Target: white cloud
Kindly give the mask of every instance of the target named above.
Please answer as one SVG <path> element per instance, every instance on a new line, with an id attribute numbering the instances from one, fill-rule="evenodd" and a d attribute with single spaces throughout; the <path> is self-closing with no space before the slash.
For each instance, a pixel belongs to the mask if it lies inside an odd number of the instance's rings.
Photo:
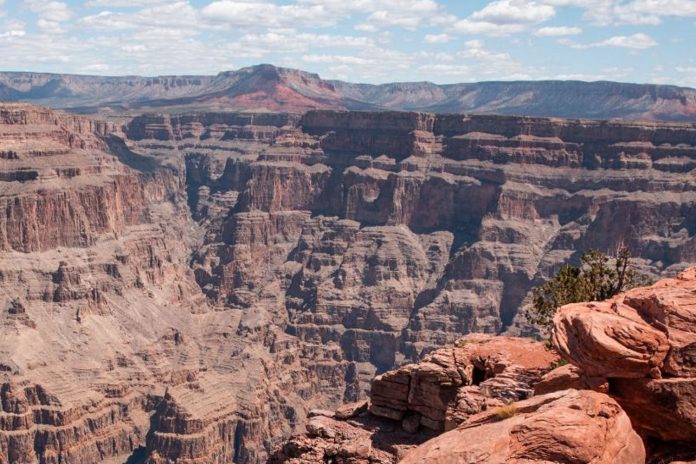
<path id="1" fill-rule="evenodd" d="M 365 5 L 357 11 L 369 14 L 362 26 L 371 28 L 377 30 L 387 27 L 399 27 L 410 30 L 414 30 L 422 24 L 437 25 L 455 21 L 454 17 L 446 14 L 441 6 L 436 2 L 432 0 L 378 0 L 369 5 Z M 358 5 L 362 4 L 358 1 Z"/>
<path id="2" fill-rule="evenodd" d="M 24 3 L 31 11 L 37 15 L 37 25 L 43 32 L 54 34 L 60 34 L 64 32 L 64 23 L 72 19 L 74 15 L 72 11 L 66 3 L 57 1 L 39 0 L 25 0 Z"/>
<path id="3" fill-rule="evenodd" d="M 308 63 L 321 63 L 328 64 L 351 65 L 356 65 L 360 66 L 365 65 L 371 65 L 375 64 L 375 59 L 371 59 L 355 56 L 327 55 L 306 55 L 302 57 L 303 62 Z"/>
<path id="4" fill-rule="evenodd" d="M 681 17 L 696 16 L 696 0 L 542 0 L 547 4 L 555 6 L 572 6 L 585 9 L 584 18 L 594 24 L 603 26 L 628 24 L 633 25 L 654 25 L 661 24 L 666 17 Z"/>
<path id="5" fill-rule="evenodd" d="M 237 41 L 241 46 L 250 50 L 252 49 L 263 50 L 264 53 L 279 52 L 307 52 L 312 49 L 325 48 L 339 49 L 344 48 L 352 48 L 365 49 L 376 46 L 375 41 L 371 38 L 359 36 L 345 36 L 325 34 L 317 34 L 305 32 L 301 32 L 291 29 L 279 29 L 260 34 L 245 34 Z"/>
<path id="6" fill-rule="evenodd" d="M 472 40 L 465 43 L 467 48 L 457 53 L 458 57 L 470 60 L 474 60 L 490 62 L 503 62 L 512 60 L 511 56 L 507 53 L 499 53 L 488 50 L 485 48 L 483 42 L 479 40 Z"/>
<path id="7" fill-rule="evenodd" d="M 476 35 L 481 34 L 493 36 L 506 36 L 524 31 L 526 29 L 525 25 L 519 24 L 509 24 L 501 25 L 489 22 L 473 21 L 468 19 L 464 19 L 457 22 L 450 27 L 451 32 L 458 33 Z"/>
<path id="8" fill-rule="evenodd" d="M 582 33 L 582 29 L 578 27 L 562 26 L 557 26 L 553 27 L 545 27 L 538 29 L 533 34 L 540 37 L 557 37 L 562 36 L 577 35 Z"/>
<path id="9" fill-rule="evenodd" d="M 619 4 L 614 7 L 615 22 L 633 24 L 660 24 L 664 16 L 696 16 L 696 1 L 690 0 L 636 0 L 623 4 Z"/>
<path id="10" fill-rule="evenodd" d="M 598 43 L 597 46 L 606 46 L 639 49 L 644 49 L 653 47 L 657 45 L 657 42 L 651 37 L 642 33 L 637 33 L 630 36 L 615 36 Z"/>
<path id="11" fill-rule="evenodd" d="M 169 0 L 88 0 L 85 4 L 86 7 L 108 7 L 119 8 L 144 7 L 151 6 L 159 4 L 165 4 L 169 2 Z"/>
<path id="12" fill-rule="evenodd" d="M 336 18 L 331 16 L 322 5 L 309 5 L 301 6 L 296 4 L 280 5 L 264 1 L 250 1 L 218 0 L 209 4 L 202 9 L 202 16 L 210 21 L 219 22 L 238 27 L 313 27 L 330 26 L 336 22 Z"/>
<path id="13" fill-rule="evenodd" d="M 481 34 L 493 36 L 506 36 L 524 31 L 529 25 L 541 23 L 550 19 L 555 16 L 556 12 L 553 6 L 540 2 L 528 0 L 497 0 L 490 3 L 480 10 L 476 11 L 466 18 L 454 22 L 449 28 L 453 33 L 472 34 Z"/>
<path id="14" fill-rule="evenodd" d="M 11 30 L 6 32 L 0 33 L 0 39 L 4 38 L 17 37 L 24 37 L 27 33 L 23 30 Z"/>
<path id="15" fill-rule="evenodd" d="M 647 49 L 658 45 L 656 41 L 651 37 L 643 33 L 637 33 L 630 36 L 614 36 L 601 41 L 588 44 L 584 44 L 576 43 L 567 39 L 561 39 L 559 42 L 572 48 L 581 49 L 585 49 L 603 47 L 614 47 L 634 49 Z"/>
<path id="16" fill-rule="evenodd" d="M 431 44 L 435 44 L 446 43 L 450 41 L 450 37 L 446 34 L 442 33 L 444 34 L 427 34 L 424 39 L 425 43 Z"/>
<path id="17" fill-rule="evenodd" d="M 217 0 L 202 8 L 203 17 L 211 21 L 221 22 L 238 27 L 301 27 L 316 28 L 334 25 L 341 19 L 354 14 L 366 15 L 365 20 L 356 28 L 360 30 L 373 32 L 385 27 L 400 27 L 412 30 L 418 27 L 421 23 L 438 24 L 447 18 L 442 7 L 435 0 L 376 0 L 372 1 L 362 0 L 349 1 L 323 0 L 299 0 L 294 3 L 280 4 L 266 0 Z"/>
<path id="18" fill-rule="evenodd" d="M 553 6 L 534 1 L 522 0 L 497 0 L 490 3 L 481 10 L 474 12 L 471 16 L 472 21 L 484 22 L 502 25 L 513 24 L 534 24 L 543 22 L 550 19 L 555 16 L 555 10 Z"/>
<path id="19" fill-rule="evenodd" d="M 80 19 L 80 24 L 93 29 L 105 31 L 116 31 L 132 29 L 142 30 L 146 28 L 164 34 L 169 34 L 168 29 L 173 33 L 182 34 L 190 34 L 191 30 L 201 29 L 205 26 L 202 22 L 199 13 L 186 1 L 176 1 L 167 3 L 155 3 L 151 6 L 131 13 L 104 11 L 94 15 L 86 16 Z"/>

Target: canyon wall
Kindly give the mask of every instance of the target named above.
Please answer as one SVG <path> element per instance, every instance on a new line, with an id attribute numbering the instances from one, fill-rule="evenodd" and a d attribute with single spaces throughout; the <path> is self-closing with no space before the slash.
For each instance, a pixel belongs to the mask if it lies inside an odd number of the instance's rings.
<path id="1" fill-rule="evenodd" d="M 531 288 L 588 247 L 611 251 L 623 243 L 633 249 L 643 270 L 654 275 L 675 273 L 696 260 L 696 126 L 685 124 L 641 124 L 485 116 L 317 111 L 305 115 L 204 113 L 138 116 L 121 128 L 26 105 L 0 104 L 0 200 L 6 213 L 0 216 L 1 360 L 0 463 L 177 462 L 183 463 L 264 462 L 268 452 L 303 424 L 310 408 L 329 408 L 364 397 L 373 377 L 472 332 L 533 334 L 520 314 Z"/>

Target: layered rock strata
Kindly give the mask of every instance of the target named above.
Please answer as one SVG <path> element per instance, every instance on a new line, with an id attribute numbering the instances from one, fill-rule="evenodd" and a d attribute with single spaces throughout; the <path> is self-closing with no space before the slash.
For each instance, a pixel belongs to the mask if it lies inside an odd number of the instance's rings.
<path id="1" fill-rule="evenodd" d="M 665 85 L 620 83 L 616 82 L 543 81 L 486 82 L 442 85 L 426 82 L 387 83 L 379 85 L 359 84 L 323 79 L 314 73 L 262 64 L 209 76 L 163 76 L 151 77 L 129 76 L 112 77 L 25 72 L 0 72 L 0 98 L 25 101 L 83 112 L 102 112 L 109 114 L 153 108 L 168 110 L 224 108 L 240 111 L 287 111 L 301 113 L 311 109 L 324 108 L 328 109 L 432 111 L 448 113 L 464 112 L 609 119 L 614 118 L 642 120 L 696 121 L 696 90 Z"/>
<path id="2" fill-rule="evenodd" d="M 224 310 L 206 297 L 188 263 L 205 230 L 192 220 L 187 201 L 184 159 L 161 159 L 134 153 L 113 133 L 114 127 L 28 105 L 0 105 L 0 173 L 0 201 L 5 212 L 0 222 L 0 462 L 9 464 L 42 462 L 52 464 L 139 462 L 261 462 L 275 441 L 291 433 L 310 407 L 341 403 L 353 369 L 336 348 L 307 345 L 284 332 L 271 315 Z"/>
<path id="3" fill-rule="evenodd" d="M 517 311 L 531 288 L 584 248 L 610 249 L 622 242 L 634 248 L 646 273 L 676 272 L 694 257 L 694 128 L 687 125 L 643 125 L 519 118 L 320 112 L 304 116 L 232 114 L 150 115 L 134 119 L 124 129 L 24 105 L 0 106 L 0 199 L 6 212 L 0 219 L 0 362 L 2 402 L 0 440 L 1 462 L 178 462 L 183 463 L 264 462 L 268 451 L 305 424 L 307 412 L 364 398 L 374 376 L 424 356 L 470 332 L 529 332 Z M 475 359 L 464 345 L 442 355 L 433 354 L 426 365 L 442 367 L 445 374 L 417 374 L 412 392 L 449 391 L 426 401 L 439 401 L 437 413 L 423 414 L 426 403 L 407 398 L 396 406 L 374 401 L 373 410 L 402 415 L 397 427 L 428 434 L 455 426 L 494 402 L 527 397 L 541 372 L 507 367 L 501 371 Z M 674 371 L 685 369 L 689 343 L 685 338 L 680 352 L 671 356 Z M 636 362 L 650 376 L 653 364 Z M 663 352 L 659 343 L 653 357 L 658 361 Z"/>
<path id="4" fill-rule="evenodd" d="M 364 391 L 373 376 L 407 360 L 416 360 L 438 345 L 454 343 L 460 334 L 472 332 L 526 334 L 531 332 L 518 311 L 527 303 L 530 289 L 589 247 L 609 251 L 626 244 L 637 254 L 642 271 L 650 274 L 675 273 L 695 261 L 696 161 L 696 130 L 693 126 L 482 116 L 314 111 L 300 118 L 242 115 L 145 116 L 134 119 L 125 129 L 130 149 L 164 159 L 185 159 L 189 202 L 195 218 L 205 230 L 203 244 L 195 250 L 193 265 L 198 283 L 213 303 L 274 315 L 287 333 L 305 342 L 335 346 L 352 364 Z"/>
<path id="5" fill-rule="evenodd" d="M 504 409 L 482 413 L 473 417 L 460 427 L 427 442 L 406 455 L 400 462 L 404 464 L 431 463 L 435 464 L 522 463 L 571 463 L 633 464 L 645 462 L 646 454 L 640 436 L 632 429 L 630 419 L 615 401 L 606 395 L 591 391 L 567 390 L 536 397 L 516 403 Z"/>

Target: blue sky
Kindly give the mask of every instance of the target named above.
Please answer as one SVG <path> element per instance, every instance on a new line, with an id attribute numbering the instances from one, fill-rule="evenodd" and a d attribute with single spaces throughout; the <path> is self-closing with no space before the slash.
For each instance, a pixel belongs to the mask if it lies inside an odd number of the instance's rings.
<path id="1" fill-rule="evenodd" d="M 235 0 L 0 0 L 0 70 L 11 70 L 110 75 L 212 74 L 263 62 L 317 72 L 323 77 L 374 83 L 398 81 L 469 82 L 485 80 L 554 79 L 609 80 L 674 84 L 696 87 L 696 0 Z"/>

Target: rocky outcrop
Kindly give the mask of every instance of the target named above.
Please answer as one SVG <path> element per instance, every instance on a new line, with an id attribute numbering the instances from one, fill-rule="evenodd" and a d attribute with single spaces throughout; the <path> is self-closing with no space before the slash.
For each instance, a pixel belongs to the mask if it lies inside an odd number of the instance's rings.
<path id="1" fill-rule="evenodd" d="M 693 330 L 689 325 L 696 292 L 696 267 L 673 279 L 663 279 L 653 286 L 631 290 L 606 302 L 573 304 L 560 308 L 554 320 L 553 342 L 570 364 L 562 365 L 543 345 L 529 340 L 476 335 L 463 338 L 452 347 L 437 350 L 422 361 L 393 370 L 374 378 L 368 411 L 351 404 L 339 410 L 350 414 L 317 411 L 311 419 L 305 435 L 294 437 L 276 450 L 272 462 L 297 464 L 329 460 L 346 463 L 370 462 L 389 463 L 571 462 L 584 463 L 678 463 L 694 458 L 693 378 L 673 376 L 672 372 L 688 372 L 689 365 L 686 356 L 672 357 L 673 353 L 682 353 Z M 654 328 L 671 344 L 651 371 L 643 365 L 654 357 L 652 337 Z M 607 318 L 611 311 L 622 322 Z M 434 419 L 446 417 L 444 427 Z M 606 378 L 588 373 L 605 373 Z"/>
<path id="2" fill-rule="evenodd" d="M 410 364 L 376 377 L 372 383 L 370 411 L 373 415 L 401 421 L 404 429 L 423 427 L 439 432 L 455 427 L 469 416 L 499 405 L 532 397 L 534 385 L 558 357 L 541 344 L 528 339 L 472 335 L 459 340 L 453 347 L 438 350 L 416 364 Z"/>
<path id="3" fill-rule="evenodd" d="M 507 463 L 514 462 L 536 463 L 559 462 L 632 464 L 645 462 L 645 450 L 638 434 L 632 429 L 630 419 L 614 400 L 603 394 L 590 391 L 568 390 L 536 397 L 472 417 L 464 424 L 456 429 L 431 440 L 407 454 L 399 463 L 406 464 L 424 463 L 443 464 Z"/>
<path id="4" fill-rule="evenodd" d="M 404 366 L 375 378 L 370 396 L 369 411 L 351 404 L 334 411 L 311 411 L 305 435 L 295 436 L 276 449 L 269 462 L 299 464 L 329 461 L 343 463 L 373 462 L 378 463 L 495 463 L 520 462 L 637 463 L 646 462 L 646 451 L 642 440 L 632 427 L 631 420 L 616 401 L 605 393 L 582 389 L 577 371 L 566 366 L 550 371 L 559 359 L 539 342 L 507 337 L 467 336 L 451 347 L 438 350 L 419 363 Z M 561 386 L 574 376 L 577 389 L 553 388 Z M 541 392 L 532 397 L 533 391 Z"/>
<path id="5" fill-rule="evenodd" d="M 668 442 L 692 442 L 696 437 L 696 416 L 694 412 L 694 385 L 691 350 L 695 341 L 696 327 L 693 323 L 693 314 L 696 303 L 696 269 L 692 268 L 672 279 L 664 279 L 649 287 L 631 290 L 607 302 L 571 305 L 560 308 L 554 319 L 555 328 L 553 337 L 554 343 L 563 357 L 588 374 L 608 377 L 609 392 L 629 414 L 634 425 L 644 436 Z"/>
<path id="6" fill-rule="evenodd" d="M 334 411 L 310 411 L 305 434 L 293 437 L 275 450 L 269 462 L 302 464 L 331 460 L 342 463 L 372 462 L 385 464 L 398 462 L 421 444 L 446 430 L 452 430 L 483 411 L 496 411 L 514 401 L 529 398 L 540 378 L 558 358 L 542 344 L 528 339 L 479 335 L 470 335 L 459 340 L 451 347 L 439 349 L 418 363 L 404 366 L 376 377 L 373 382 L 369 402 L 347 404 Z"/>
<path id="7" fill-rule="evenodd" d="M 555 328 L 552 339 L 563 355 L 582 368 L 585 373 L 592 376 L 625 378 L 660 377 L 659 368 L 663 363 L 669 349 L 666 335 L 661 331 L 652 327 L 640 318 L 634 308 L 615 302 L 581 303 L 563 307 L 554 318 Z"/>
<path id="8" fill-rule="evenodd" d="M 566 364 L 551 371 L 544 375 L 538 383 L 534 387 L 534 391 L 535 395 L 540 395 L 568 389 L 587 390 L 592 390 L 604 393 L 609 393 L 609 387 L 608 379 L 604 377 L 589 376 L 572 364 Z"/>

